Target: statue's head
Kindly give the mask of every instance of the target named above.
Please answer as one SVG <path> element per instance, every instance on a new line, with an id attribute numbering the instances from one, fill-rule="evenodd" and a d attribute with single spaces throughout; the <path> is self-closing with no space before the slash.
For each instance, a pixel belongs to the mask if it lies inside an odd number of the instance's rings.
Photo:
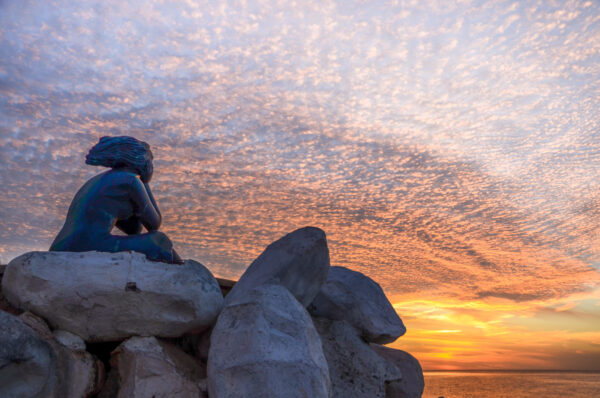
<path id="1" fill-rule="evenodd" d="M 129 136 L 124 136 L 110 137 L 106 136 L 101 138 L 97 144 L 91 148 L 89 152 L 86 156 L 86 164 L 93 165 L 98 165 L 113 168 L 126 168 L 134 170 L 140 177 L 143 182 L 149 182 L 153 174 L 152 153 L 148 144 Z"/>

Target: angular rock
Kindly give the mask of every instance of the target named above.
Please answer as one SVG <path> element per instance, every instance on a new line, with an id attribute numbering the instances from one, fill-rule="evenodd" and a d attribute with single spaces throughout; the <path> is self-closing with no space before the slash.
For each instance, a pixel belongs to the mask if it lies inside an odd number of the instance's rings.
<path id="1" fill-rule="evenodd" d="M 424 390 L 424 381 L 423 372 L 420 364 L 416 358 L 410 354 L 404 351 L 378 345 L 371 344 L 372 349 L 379 355 L 394 364 L 402 373 L 403 377 L 401 381 L 392 382 L 388 385 L 386 398 L 420 398 Z"/>
<path id="2" fill-rule="evenodd" d="M 12 315 L 0 310 L 0 397 L 51 397 L 55 389 L 57 381 L 56 368 L 56 356 L 51 346 L 20 319 Z"/>
<path id="3" fill-rule="evenodd" d="M 43 320 L 28 312 L 22 314 L 17 318 L 1 311 L 0 316 L 0 372 L 0 397 L 19 397 L 78 398 L 90 396 L 97 392 L 103 381 L 103 366 L 88 353 L 84 351 L 73 351 L 60 345 L 52 338 L 52 334 Z"/>
<path id="4" fill-rule="evenodd" d="M 9 302 L 16 306 L 33 312 L 45 318 L 53 328 L 63 329 L 80 336 L 87 342 L 116 341 L 135 335 L 147 336 L 178 337 L 189 331 L 209 328 L 214 322 L 223 305 L 223 298 L 218 284 L 210 272 L 201 264 L 189 259 L 182 265 L 169 264 L 149 261 L 143 254 L 132 252 L 106 253 L 96 252 L 31 252 L 16 258 L 9 263 L 2 281 L 4 293 Z"/>
<path id="5" fill-rule="evenodd" d="M 226 297 L 226 302 L 230 302 L 241 297 L 260 285 L 270 283 L 278 284 L 288 289 L 297 300 L 305 307 L 311 303 L 321 286 L 327 279 L 327 275 L 330 267 L 329 256 L 325 233 L 320 229 L 313 227 L 305 227 L 295 231 L 270 244 L 258 258 L 254 260 L 239 280 L 233 287 Z"/>
<path id="6" fill-rule="evenodd" d="M 368 344 L 361 339 L 355 328 L 345 321 L 334 321 L 323 318 L 313 318 L 314 323 L 320 335 L 325 355 L 328 363 L 330 379 L 332 386 L 332 398 L 386 398 L 386 387 L 389 383 L 401 381 L 402 373 L 391 363 L 375 353 Z"/>
<path id="7" fill-rule="evenodd" d="M 57 391 L 57 397 L 74 398 L 88 397 L 94 395 L 101 388 L 104 381 L 104 367 L 102 362 L 94 359 L 91 354 L 84 351 L 75 351 L 62 347 L 59 351 L 58 377 L 60 381 L 60 387 Z"/>
<path id="8" fill-rule="evenodd" d="M 133 337 L 124 342 L 112 353 L 111 364 L 118 377 L 112 377 L 112 382 L 118 384 L 108 387 L 119 392 L 115 395 L 119 398 L 168 398 L 172 397 L 185 398 L 199 398 L 205 396 L 205 388 L 206 370 L 199 361 L 183 352 L 173 345 L 152 337 Z M 103 394 L 108 397 L 111 394 Z"/>
<path id="9" fill-rule="evenodd" d="M 51 332 L 44 320 L 29 312 L 25 312 L 18 317 L 33 330 L 51 346 L 56 359 L 55 367 L 56 367 L 57 382 L 54 391 L 54 397 L 59 398 L 71 398 L 88 397 L 98 392 L 104 382 L 104 365 L 90 354 L 83 349 L 70 349 L 59 342 L 54 338 L 55 334 Z M 78 345 L 83 342 L 78 336 L 70 335 L 69 337 L 71 345 L 75 339 Z"/>
<path id="10" fill-rule="evenodd" d="M 405 333 L 406 329 L 402 321 L 378 284 L 370 278 L 361 273 L 342 267 L 331 267 L 327 281 L 308 308 L 311 315 L 334 320 L 346 320 L 359 331 L 362 337 L 368 341 L 383 344 L 392 342 Z"/>
<path id="11" fill-rule="evenodd" d="M 284 287 L 274 284 L 260 286 L 231 302 L 226 306 L 220 315 L 212 333 L 208 361 L 208 390 L 210 398 L 235 398 L 274 397 L 282 398 L 303 397 L 329 397 L 330 386 L 329 373 L 319 337 L 307 311 Z"/>

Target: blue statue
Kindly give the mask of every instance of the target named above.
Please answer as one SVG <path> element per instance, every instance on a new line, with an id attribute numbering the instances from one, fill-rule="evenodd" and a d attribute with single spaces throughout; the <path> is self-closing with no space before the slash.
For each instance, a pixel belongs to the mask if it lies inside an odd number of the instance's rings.
<path id="1" fill-rule="evenodd" d="M 162 217 L 149 186 L 153 172 L 152 153 L 148 144 L 128 136 L 119 137 L 102 137 L 86 156 L 86 164 L 110 167 L 111 169 L 92 178 L 83 185 L 76 194 L 69 208 L 65 224 L 50 247 L 50 251 L 68 251 L 77 252 L 94 250 L 107 252 L 134 251 L 145 254 L 150 260 L 172 263 L 184 263 L 174 249 L 171 240 L 163 233 L 158 231 L 162 221 Z M 115 226 L 129 236 L 112 235 L 111 231 Z M 142 226 L 146 228 L 147 233 L 142 233 Z"/>

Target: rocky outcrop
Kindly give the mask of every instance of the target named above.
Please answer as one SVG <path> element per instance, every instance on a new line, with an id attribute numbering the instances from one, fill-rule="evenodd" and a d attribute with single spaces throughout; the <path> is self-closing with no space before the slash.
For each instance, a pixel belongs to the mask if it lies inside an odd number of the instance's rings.
<path id="1" fill-rule="evenodd" d="M 394 365 L 375 353 L 368 344 L 361 339 L 355 328 L 345 321 L 334 321 L 322 318 L 312 318 L 321 338 L 324 352 L 327 360 L 332 388 L 332 398 L 386 398 L 386 387 L 389 383 L 398 382 L 402 379 L 402 374 Z"/>
<path id="2" fill-rule="evenodd" d="M 406 328 L 382 290 L 379 284 L 363 274 L 343 267 L 331 267 L 327 280 L 309 307 L 309 311 L 313 316 L 336 320 L 345 320 L 357 329 L 365 340 L 382 344 L 391 343 L 406 332 Z"/>
<path id="3" fill-rule="evenodd" d="M 19 318 L 0 310 L 0 396 L 5 397 L 14 396 L 33 397 L 38 396 L 42 397 L 51 396 L 57 383 L 56 356 L 50 344 L 38 335 Z"/>
<path id="4" fill-rule="evenodd" d="M 50 330 L 44 320 L 29 312 L 25 312 L 18 317 L 33 330 L 51 346 L 56 360 L 55 366 L 57 377 L 57 382 L 54 389 L 52 397 L 61 398 L 71 398 L 88 397 L 94 395 L 103 385 L 105 376 L 104 369 L 104 365 L 90 354 L 84 350 L 78 349 L 71 349 L 55 339 L 54 335 Z M 73 335 L 73 340 L 77 337 Z"/>
<path id="5" fill-rule="evenodd" d="M 124 342 L 112 353 L 111 364 L 113 368 L 111 372 L 111 382 L 107 384 L 107 389 L 112 391 L 102 391 L 101 396 L 115 396 L 119 398 L 200 398 L 206 395 L 206 369 L 198 360 L 186 354 L 173 345 L 152 337 L 133 337 Z"/>
<path id="6" fill-rule="evenodd" d="M 248 268 L 226 297 L 226 301 L 230 302 L 247 294 L 256 287 L 268 283 L 275 283 L 284 287 L 305 307 L 310 304 L 327 278 L 330 266 L 328 250 L 325 233 L 320 229 L 312 227 L 305 227 L 288 234 L 268 246 L 264 251 Z"/>
<path id="7" fill-rule="evenodd" d="M 391 362 L 401 371 L 403 376 L 402 380 L 393 382 L 388 385 L 388 393 L 386 398 L 420 398 L 424 390 L 424 381 L 423 372 L 420 364 L 415 357 L 404 351 L 373 344 L 371 346 L 377 354 Z"/>
<path id="8" fill-rule="evenodd" d="M 182 265 L 151 262 L 144 255 L 130 252 L 114 253 L 33 252 L 16 258 L 5 268 L 0 291 L 0 310 L 5 309 L 19 317 L 0 311 L 0 397 L 29 396 L 48 398 L 102 398 L 189 397 L 210 398 L 249 397 L 419 398 L 423 390 L 422 372 L 417 360 L 408 354 L 369 343 L 393 341 L 406 330 L 378 284 L 362 274 L 340 267 L 330 267 L 326 238 L 320 229 L 308 227 L 293 232 L 268 246 L 252 264 L 238 282 L 215 278 L 199 263 L 189 260 Z"/>
<path id="9" fill-rule="evenodd" d="M 322 349 L 321 341 L 306 309 L 282 285 L 268 284 L 260 286 L 229 302 L 220 315 L 212 333 L 208 362 L 208 390 L 211 398 L 239 398 L 270 397 L 290 398 L 295 397 L 329 397 L 330 384 L 328 367 Z"/>
<path id="10" fill-rule="evenodd" d="M 44 321 L 32 314 L 25 312 L 19 318 L 5 312 L 0 312 L 0 396 L 7 397 L 79 398 L 90 396 L 97 392 L 103 381 L 103 365 L 88 353 L 82 350 L 72 350 L 59 344 L 54 338 Z"/>
<path id="11" fill-rule="evenodd" d="M 201 264 L 189 259 L 182 266 L 149 261 L 143 254 L 131 252 L 110 253 L 90 252 L 81 253 L 61 252 L 31 252 L 18 257 L 9 263 L 2 281 L 3 291 L 9 302 L 17 307 L 31 311 L 43 317 L 55 328 L 60 328 L 80 336 L 87 341 L 109 341 L 120 340 L 134 335 L 149 336 L 176 337 L 193 330 L 200 330 L 210 327 L 214 322 L 223 305 L 223 298 L 218 284 L 210 272 Z"/>

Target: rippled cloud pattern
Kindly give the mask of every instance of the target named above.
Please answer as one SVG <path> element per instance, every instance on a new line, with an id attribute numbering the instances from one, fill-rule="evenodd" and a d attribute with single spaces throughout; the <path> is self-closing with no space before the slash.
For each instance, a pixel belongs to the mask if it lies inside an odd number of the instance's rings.
<path id="1" fill-rule="evenodd" d="M 467 367 L 598 368 L 600 363 L 600 195 L 600 3 L 593 1 L 236 1 L 62 1 L 0 0 L 0 262 L 5 262 L 28 250 L 46 250 L 62 224 L 75 190 L 102 169 L 84 165 L 84 154 L 104 135 L 132 135 L 151 144 L 156 162 L 152 185 L 163 214 L 163 227 L 181 255 L 203 262 L 217 275 L 236 279 L 268 243 L 297 228 L 310 224 L 326 230 L 333 264 L 360 270 L 380 283 L 407 324 L 409 333 L 393 345 L 417 354 L 426 369 Z"/>

